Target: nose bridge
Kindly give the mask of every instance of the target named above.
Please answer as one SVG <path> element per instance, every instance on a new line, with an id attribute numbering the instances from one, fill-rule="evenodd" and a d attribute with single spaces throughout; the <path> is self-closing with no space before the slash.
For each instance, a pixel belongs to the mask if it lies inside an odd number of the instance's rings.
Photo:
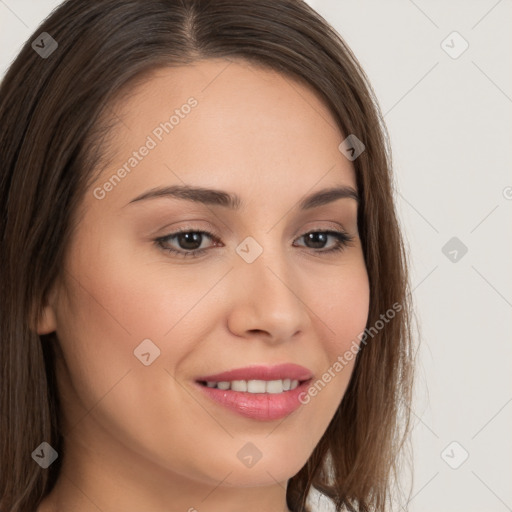
<path id="1" fill-rule="evenodd" d="M 282 250 L 270 250 L 267 248 L 246 270 L 250 275 L 249 279 L 254 288 L 263 292 L 268 296 L 266 300 L 279 300 L 281 303 L 292 300 L 293 295 L 290 289 L 290 277 L 292 272 L 289 264 L 286 260 L 287 256 Z"/>
<path id="2" fill-rule="evenodd" d="M 288 260 L 289 256 L 289 252 L 278 235 L 277 229 L 266 233 L 259 232 L 254 236 L 248 236 L 237 248 L 237 252 L 243 260 L 240 265 L 248 275 L 249 282 L 258 288 L 266 288 L 268 292 L 272 292 L 272 296 L 280 299 L 289 300 L 288 296 L 292 293 L 288 287 L 293 270 Z"/>
<path id="3" fill-rule="evenodd" d="M 239 290 L 234 308 L 244 312 L 243 329 L 250 330 L 266 331 L 276 338 L 284 339 L 303 329 L 307 318 L 307 309 L 304 303 L 300 298 L 300 280 L 293 277 L 293 268 L 288 259 L 290 254 L 283 245 L 281 239 L 277 240 L 277 231 L 264 234 L 259 234 L 254 237 L 248 237 L 236 248 L 240 258 L 237 264 L 237 275 Z M 240 321 L 241 316 L 235 315 Z"/>

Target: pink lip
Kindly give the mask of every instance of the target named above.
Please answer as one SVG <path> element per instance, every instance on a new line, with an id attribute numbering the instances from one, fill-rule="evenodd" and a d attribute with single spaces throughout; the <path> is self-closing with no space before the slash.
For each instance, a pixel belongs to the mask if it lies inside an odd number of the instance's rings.
<path id="1" fill-rule="evenodd" d="M 203 377 L 196 379 L 196 384 L 204 394 L 217 403 L 243 416 L 253 419 L 267 421 L 280 419 L 292 413 L 302 404 L 299 399 L 302 393 L 306 391 L 313 376 L 307 368 L 293 364 L 284 364 L 275 366 L 254 366 L 242 368 Z M 207 387 L 200 383 L 208 381 L 213 382 L 240 380 L 277 380 L 288 379 L 301 381 L 295 389 L 276 394 L 266 393 L 254 393 L 233 391 Z"/>
<path id="2" fill-rule="evenodd" d="M 264 365 L 255 365 L 236 369 L 208 376 L 198 377 L 195 381 L 212 381 L 216 382 L 238 380 L 275 380 L 286 379 L 297 380 L 301 381 L 310 379 L 313 375 L 311 371 L 304 367 L 296 364 L 287 363 L 272 366 Z"/>

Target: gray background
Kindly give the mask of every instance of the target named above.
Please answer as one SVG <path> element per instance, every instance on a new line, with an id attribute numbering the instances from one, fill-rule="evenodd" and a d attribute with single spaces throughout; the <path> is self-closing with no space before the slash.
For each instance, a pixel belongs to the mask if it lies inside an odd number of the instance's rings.
<path id="1" fill-rule="evenodd" d="M 332 24 L 352 48 L 370 79 L 380 103 L 391 138 L 396 176 L 397 203 L 412 262 L 411 277 L 414 299 L 422 335 L 413 416 L 414 475 L 412 501 L 402 506 L 413 512 L 512 511 L 512 346 L 511 342 L 512 278 L 511 214 L 512 210 L 512 65 L 512 4 L 510 0 L 453 1 L 399 0 L 309 0 L 310 4 Z M 0 77 L 5 71 L 21 46 L 60 0 L 0 0 Z M 411 473 L 405 468 L 402 475 L 404 484 L 410 483 Z"/>

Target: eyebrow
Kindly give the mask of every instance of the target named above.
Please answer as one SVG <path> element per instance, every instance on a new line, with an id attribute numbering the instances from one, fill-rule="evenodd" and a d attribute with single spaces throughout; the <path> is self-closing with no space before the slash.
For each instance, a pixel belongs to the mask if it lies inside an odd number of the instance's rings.
<path id="1" fill-rule="evenodd" d="M 239 210 L 243 204 L 241 198 L 236 194 L 229 193 L 225 191 L 187 185 L 174 185 L 172 186 L 154 188 L 143 193 L 132 200 L 128 204 L 150 199 L 166 197 L 181 199 L 201 203 L 206 205 L 219 206 L 235 210 Z M 307 210 L 327 204 L 343 198 L 349 198 L 353 199 L 359 203 L 360 199 L 358 193 L 351 186 L 339 186 L 320 190 L 305 197 L 301 200 L 298 206 L 299 210 Z"/>

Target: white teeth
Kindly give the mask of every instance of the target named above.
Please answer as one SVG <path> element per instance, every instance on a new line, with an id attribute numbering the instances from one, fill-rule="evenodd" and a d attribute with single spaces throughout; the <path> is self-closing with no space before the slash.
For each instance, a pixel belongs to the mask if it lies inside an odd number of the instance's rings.
<path id="1" fill-rule="evenodd" d="M 241 392 L 247 392 L 248 385 L 247 381 L 241 380 L 236 380 L 231 382 L 231 390 Z"/>
<path id="2" fill-rule="evenodd" d="M 205 386 L 212 388 L 217 388 L 223 390 L 230 390 L 241 392 L 278 394 L 285 391 L 294 390 L 299 384 L 299 380 L 284 379 L 279 380 L 266 381 L 262 380 L 241 380 L 213 382 L 214 381 L 207 381 Z"/>
<path id="3" fill-rule="evenodd" d="M 282 380 L 275 380 L 271 381 L 268 381 L 266 385 L 266 392 L 274 394 L 283 392 L 283 384 Z"/>
<path id="4" fill-rule="evenodd" d="M 247 383 L 247 391 L 251 393 L 265 393 L 266 391 L 266 382 L 262 380 L 249 380 Z"/>

